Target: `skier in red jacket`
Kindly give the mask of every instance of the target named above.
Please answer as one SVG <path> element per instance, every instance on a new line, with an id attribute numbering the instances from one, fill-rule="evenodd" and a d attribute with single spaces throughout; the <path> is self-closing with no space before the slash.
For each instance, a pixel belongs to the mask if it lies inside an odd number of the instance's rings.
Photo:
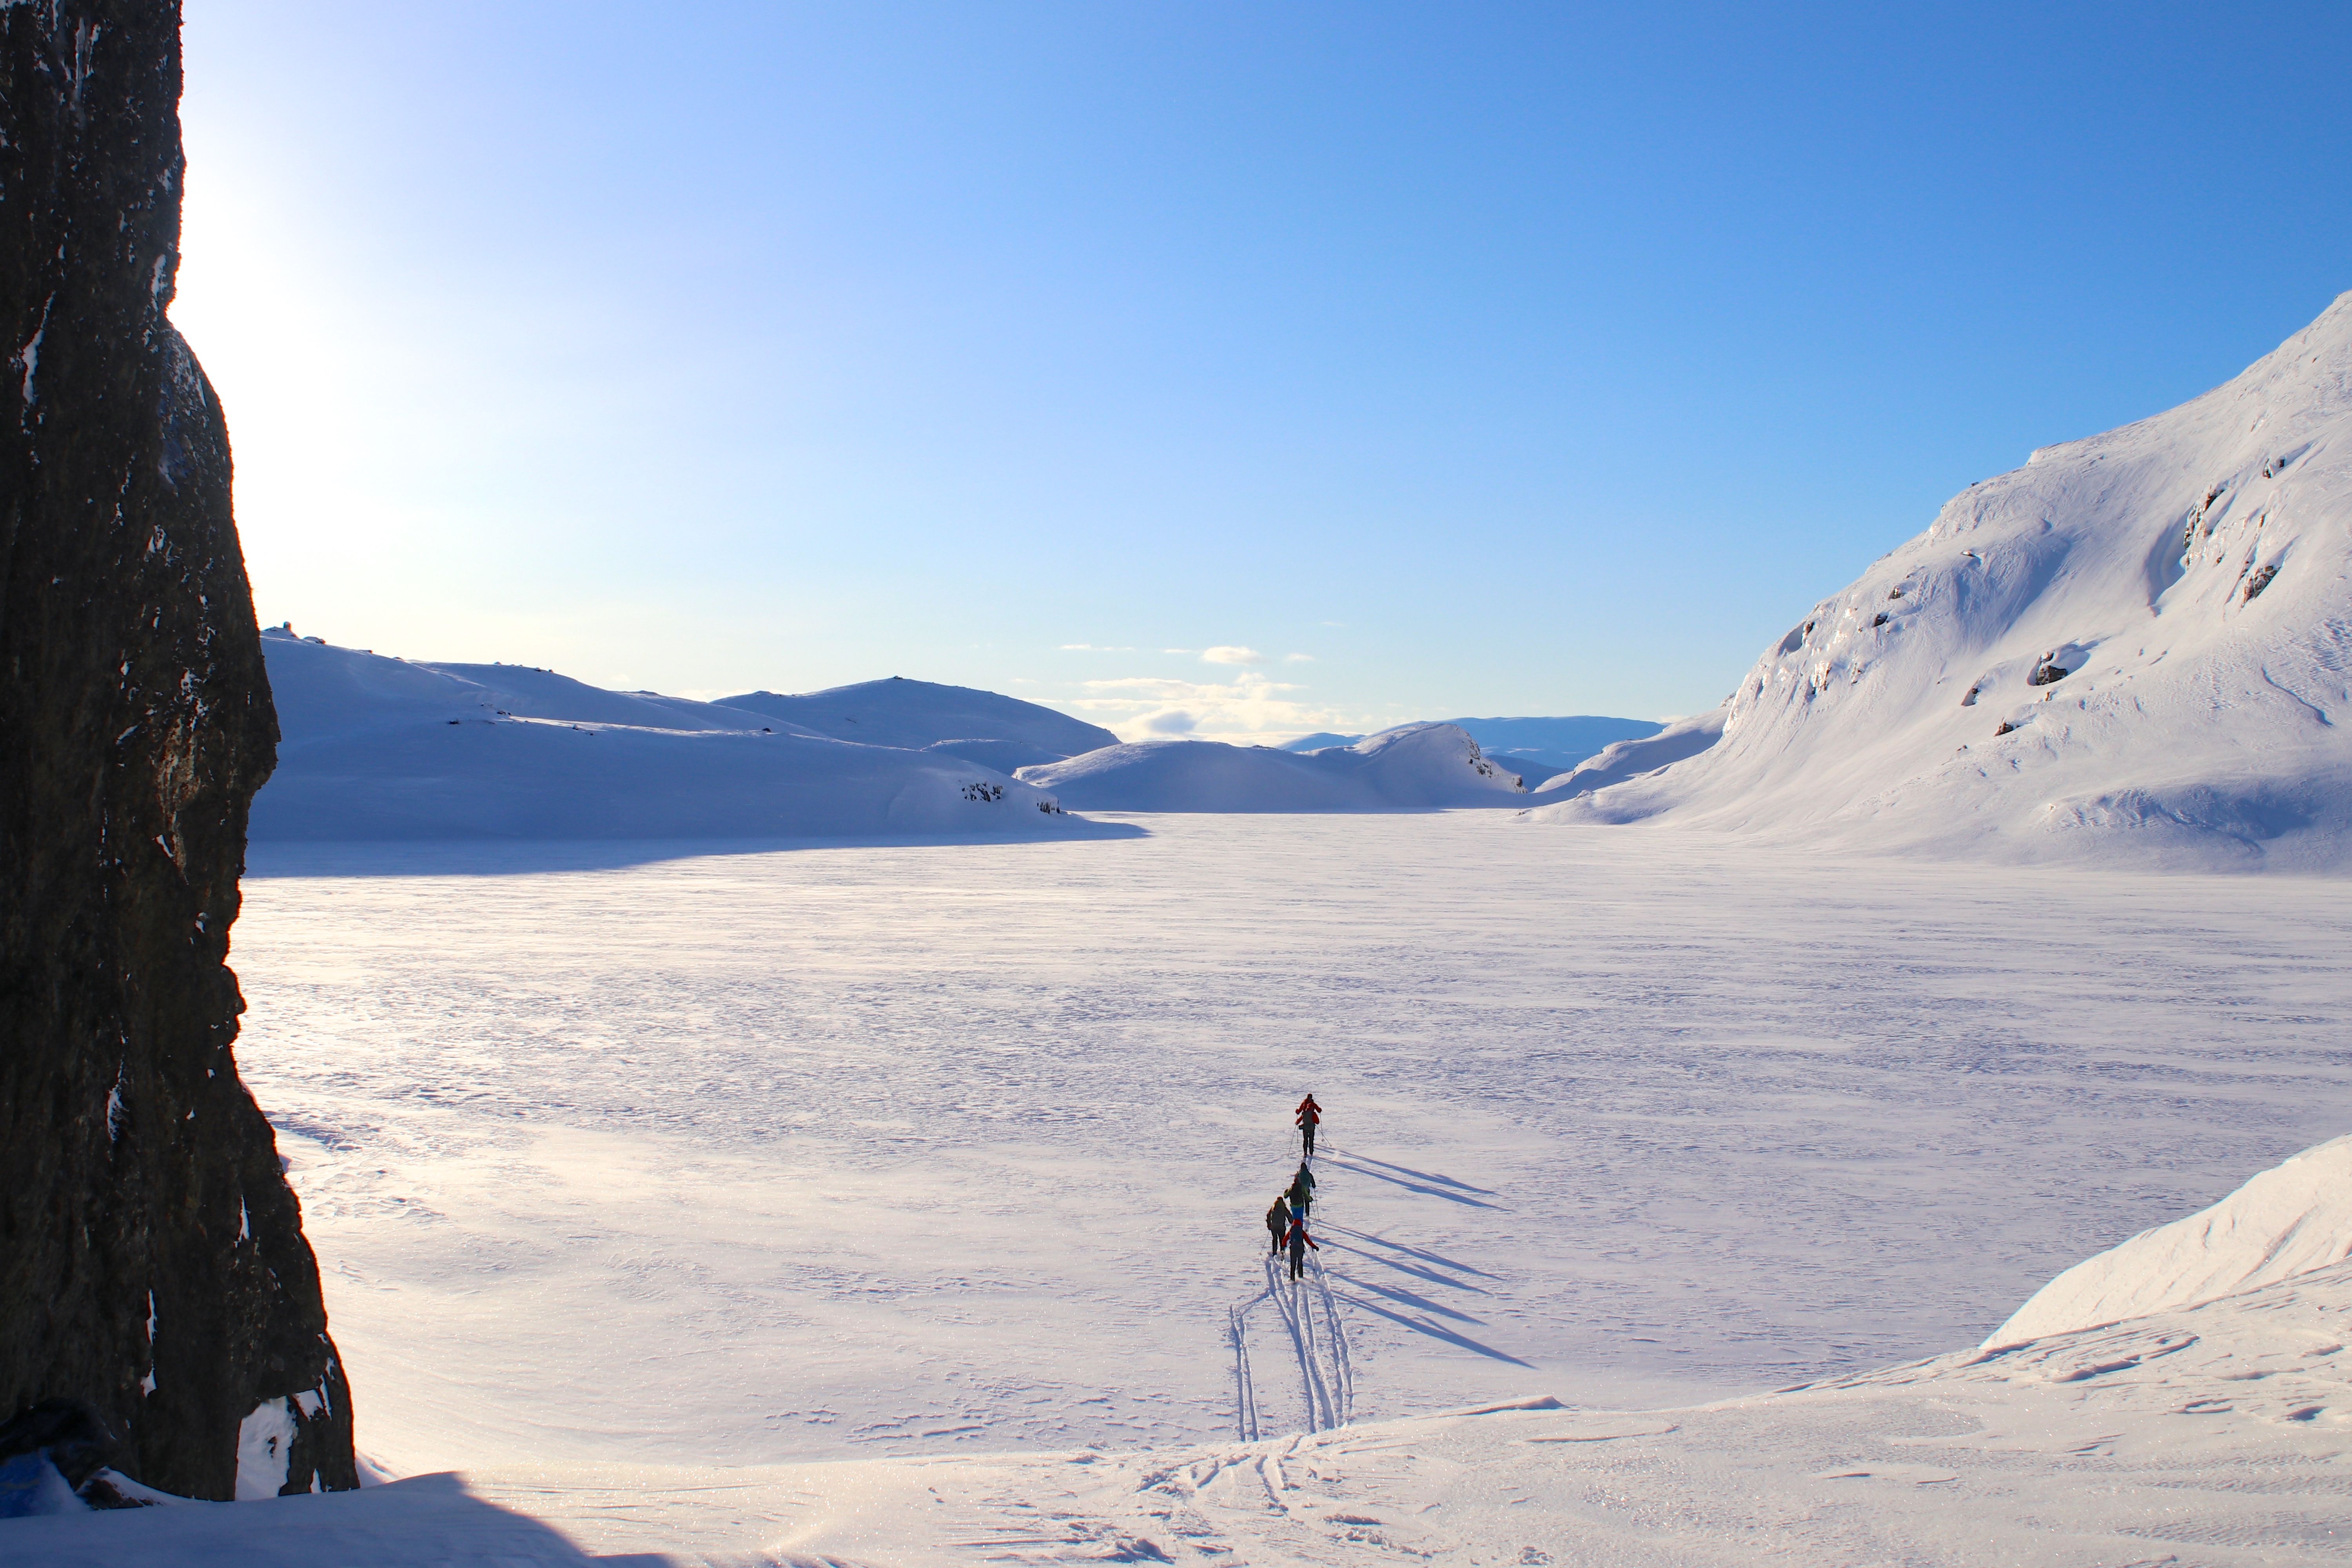
<path id="1" fill-rule="evenodd" d="M 1300 1103 L 1297 1110 L 1295 1121 L 1302 1131 L 1304 1153 L 1309 1160 L 1313 1156 L 1316 1131 L 1320 1119 L 1320 1108 L 1310 1092 Z"/>
<path id="2" fill-rule="evenodd" d="M 1314 1247 L 1319 1251 L 1319 1245 L 1313 1242 L 1306 1229 L 1303 1211 L 1294 1209 L 1287 1236 L 1290 1267 L 1290 1278 L 1295 1280 L 1302 1277 L 1305 1247 Z"/>

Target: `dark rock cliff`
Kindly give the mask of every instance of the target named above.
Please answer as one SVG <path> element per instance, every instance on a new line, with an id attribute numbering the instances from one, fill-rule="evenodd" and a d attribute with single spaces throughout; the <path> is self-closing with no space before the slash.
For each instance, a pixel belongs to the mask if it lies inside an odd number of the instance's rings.
<path id="1" fill-rule="evenodd" d="M 272 764 L 277 730 L 231 507 L 227 431 L 210 384 L 166 317 L 177 259 L 181 188 L 179 5 L 131 0 L 40 0 L 0 11 L 0 1418 L 47 1398 L 82 1399 L 117 1418 L 129 1437 L 119 1466 L 152 1488 L 208 1499 L 234 1495 L 242 1421 L 291 1452 L 286 1490 L 355 1486 L 348 1394 L 325 1321 L 316 1267 L 267 1123 L 240 1081 L 231 1052 L 243 1004 L 226 961 L 250 800 Z"/>

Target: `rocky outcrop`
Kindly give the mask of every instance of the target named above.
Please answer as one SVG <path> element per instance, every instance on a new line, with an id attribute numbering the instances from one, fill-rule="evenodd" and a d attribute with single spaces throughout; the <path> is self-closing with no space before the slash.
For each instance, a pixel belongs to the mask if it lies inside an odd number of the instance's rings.
<path id="1" fill-rule="evenodd" d="M 270 1451 L 289 1490 L 355 1486 L 348 1392 L 326 1326 L 316 1268 L 268 1125 L 240 1081 L 232 1053 L 242 1001 L 226 963 L 249 804 L 270 768 L 277 731 L 231 507 L 227 431 L 210 384 L 166 317 L 177 258 L 181 180 L 179 6 L 128 0 L 46 0 L 0 6 L 0 1418 L 53 1398 L 86 1401 L 121 1425 L 121 1469 L 152 1488 L 205 1499 L 236 1494 L 240 1429 L 256 1421 L 289 1437 Z"/>

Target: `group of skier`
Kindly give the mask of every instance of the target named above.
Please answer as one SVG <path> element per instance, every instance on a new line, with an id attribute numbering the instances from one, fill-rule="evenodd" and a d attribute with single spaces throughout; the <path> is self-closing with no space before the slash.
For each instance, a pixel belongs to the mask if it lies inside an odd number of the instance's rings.
<path id="1" fill-rule="evenodd" d="M 1306 1249 L 1320 1247 L 1307 1233 L 1307 1224 L 1317 1184 L 1312 1167 L 1316 1132 L 1322 1110 L 1310 1093 L 1298 1104 L 1294 1119 L 1302 1134 L 1302 1159 L 1288 1187 L 1277 1197 L 1265 1215 L 1265 1224 L 1271 1237 L 1273 1256 L 1279 1257 L 1286 1247 L 1289 1255 L 1290 1277 L 1297 1280 L 1303 1273 Z"/>

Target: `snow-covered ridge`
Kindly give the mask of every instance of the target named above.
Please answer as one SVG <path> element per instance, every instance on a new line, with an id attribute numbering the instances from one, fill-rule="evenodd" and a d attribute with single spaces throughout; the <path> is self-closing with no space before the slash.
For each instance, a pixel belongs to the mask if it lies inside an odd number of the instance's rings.
<path id="1" fill-rule="evenodd" d="M 276 773 L 255 801 L 251 835 L 256 840 L 547 839 L 1064 835 L 1088 829 L 1066 815 L 1051 794 L 953 752 L 849 742 L 768 713 L 646 693 L 612 692 L 529 666 L 415 663 L 300 637 L 283 627 L 264 635 L 268 671 L 283 731 Z M 894 734 L 917 733 L 920 716 L 902 700 Z"/>
<path id="2" fill-rule="evenodd" d="M 1454 724 L 1425 722 L 1369 736 L 1354 744 L 1297 752 L 1263 746 L 1239 747 L 1214 742 L 1160 741 L 1115 745 L 1050 765 L 1021 769 L 1018 778 L 1055 791 L 1072 809 L 1195 812 L 1327 812 L 1515 805 L 1525 799 L 1522 779 L 1486 758 L 1476 742 Z"/>
<path id="3" fill-rule="evenodd" d="M 2226 868 L 2339 868 L 2352 851 L 2352 743 L 2339 721 L 2352 700 L 2352 294 L 2231 382 L 2179 407 L 2107 434 L 2039 449 L 2025 467 L 1972 487 L 1946 505 L 1933 525 L 1803 616 L 1761 657 L 1724 707 L 1720 743 L 1657 774 L 1626 780 L 1529 814 L 1534 821 L 1623 823 L 1654 819 L 1878 850 L 1901 847 L 2023 858 L 2095 857 Z"/>
<path id="4" fill-rule="evenodd" d="M 727 710 L 761 714 L 763 722 L 782 721 L 802 731 L 865 744 L 945 752 L 1009 773 L 1019 767 L 1055 762 L 1119 742 L 1113 732 L 1052 709 L 989 691 L 893 677 L 798 696 L 759 691 L 719 700 Z"/>
<path id="5" fill-rule="evenodd" d="M 1987 1347 L 2011 1344 L 2189 1307 L 2250 1290 L 2352 1258 L 2352 1135 L 2315 1146 L 2255 1176 L 2223 1200 L 2197 1214 L 2150 1229 L 2069 1268 L 2042 1288 L 1985 1341 Z"/>

